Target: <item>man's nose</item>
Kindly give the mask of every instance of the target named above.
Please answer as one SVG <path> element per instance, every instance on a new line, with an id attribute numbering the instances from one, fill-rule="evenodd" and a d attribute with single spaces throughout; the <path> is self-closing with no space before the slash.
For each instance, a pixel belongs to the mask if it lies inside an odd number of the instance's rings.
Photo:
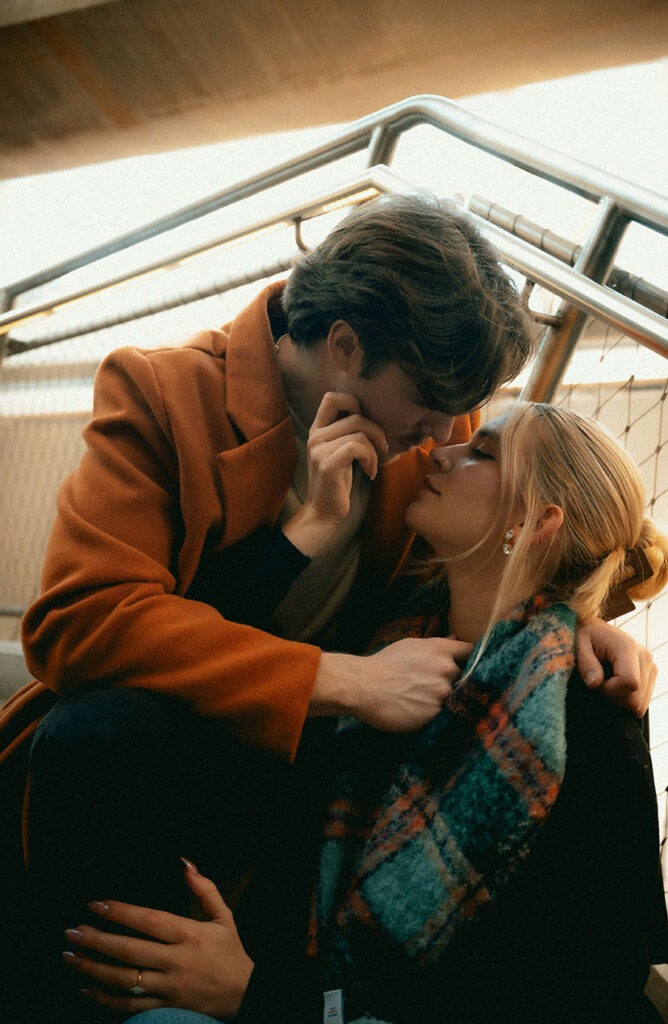
<path id="1" fill-rule="evenodd" d="M 445 445 L 451 436 L 454 422 L 454 417 L 443 413 L 435 413 L 429 417 L 427 426 L 429 436 L 435 441 L 437 445 Z"/>

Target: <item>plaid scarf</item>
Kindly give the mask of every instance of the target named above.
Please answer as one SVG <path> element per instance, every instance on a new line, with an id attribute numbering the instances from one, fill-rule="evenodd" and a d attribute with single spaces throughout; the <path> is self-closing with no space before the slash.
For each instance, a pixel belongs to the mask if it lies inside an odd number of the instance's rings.
<path id="1" fill-rule="evenodd" d="M 318 958 L 326 988 L 353 988 L 381 957 L 424 963 L 437 961 L 458 927 L 474 918 L 495 896 L 527 852 L 556 799 L 565 771 L 565 698 L 567 681 L 574 667 L 575 614 L 564 605 L 551 605 L 538 596 L 495 625 L 481 658 L 468 678 L 458 685 L 436 718 L 418 734 L 399 736 L 380 732 L 351 719 L 341 719 L 335 741 L 335 783 L 327 813 L 319 869 L 314 892 L 307 953 Z M 416 616 L 409 610 L 383 634 L 385 643 L 404 635 L 424 635 L 422 612 L 435 601 L 433 589 L 420 587 Z"/>

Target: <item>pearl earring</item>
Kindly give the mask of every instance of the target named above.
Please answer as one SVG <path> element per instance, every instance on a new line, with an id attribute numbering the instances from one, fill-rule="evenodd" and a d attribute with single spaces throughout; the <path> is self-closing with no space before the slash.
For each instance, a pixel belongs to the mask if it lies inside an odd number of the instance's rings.
<path id="1" fill-rule="evenodd" d="M 512 541 L 514 537 L 514 529 L 508 529 L 504 535 L 504 541 L 502 549 L 505 556 L 510 556 L 512 549 Z"/>

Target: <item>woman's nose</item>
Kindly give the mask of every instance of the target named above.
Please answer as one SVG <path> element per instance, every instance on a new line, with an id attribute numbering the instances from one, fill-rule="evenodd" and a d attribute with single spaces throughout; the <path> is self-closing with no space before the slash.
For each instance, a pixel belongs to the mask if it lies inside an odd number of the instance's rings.
<path id="1" fill-rule="evenodd" d="M 454 446 L 448 447 L 436 447 L 431 450 L 430 455 L 431 460 L 435 463 L 440 470 L 445 471 L 451 468 L 452 463 L 451 454 Z"/>

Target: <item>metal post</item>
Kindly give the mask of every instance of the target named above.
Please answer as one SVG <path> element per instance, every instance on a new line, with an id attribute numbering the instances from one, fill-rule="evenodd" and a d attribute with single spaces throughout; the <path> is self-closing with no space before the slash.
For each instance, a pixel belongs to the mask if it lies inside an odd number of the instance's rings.
<path id="1" fill-rule="evenodd" d="M 390 127 L 384 124 L 376 126 L 373 130 L 369 143 L 367 154 L 367 167 L 370 168 L 380 164 L 389 165 L 392 161 L 398 140 L 398 133 Z"/>
<path id="2" fill-rule="evenodd" d="M 521 398 L 530 401 L 551 401 L 563 377 L 587 320 L 587 315 L 567 302 L 562 302 L 557 312 L 561 324 L 557 327 L 550 327 L 544 332 L 537 358 L 527 383 L 521 393 Z M 599 204 L 599 213 L 594 227 L 575 264 L 574 269 L 589 278 L 601 283 L 605 282 L 614 264 L 615 257 L 629 219 L 609 197 L 604 197 Z"/>
<path id="3" fill-rule="evenodd" d="M 0 315 L 10 309 L 12 304 L 12 300 L 11 297 L 7 291 L 3 290 L 0 293 Z M 7 345 L 9 336 L 9 332 L 0 332 L 0 367 L 1 369 L 4 358 L 7 353 Z"/>

